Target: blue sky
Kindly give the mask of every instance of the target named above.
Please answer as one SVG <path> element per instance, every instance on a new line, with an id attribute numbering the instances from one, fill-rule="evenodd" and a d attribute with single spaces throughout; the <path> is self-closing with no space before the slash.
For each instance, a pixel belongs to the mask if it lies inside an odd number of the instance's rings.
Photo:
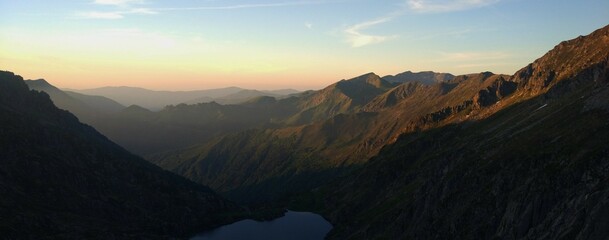
<path id="1" fill-rule="evenodd" d="M 603 0 L 395 0 L 381 1 L 359 0 L 272 0 L 264 1 L 208 0 L 172 1 L 140 0 L 0 1 L 0 65 L 3 70 L 13 71 L 27 78 L 45 78 L 56 86 L 70 88 L 86 88 L 121 85 L 173 90 L 201 89 L 234 86 L 262 89 L 294 88 L 299 89 L 317 89 L 339 80 L 370 72 L 382 75 L 395 74 L 405 71 L 435 71 L 459 74 L 487 71 L 511 74 L 543 54 L 562 41 L 586 34 L 609 23 L 609 1 Z"/>

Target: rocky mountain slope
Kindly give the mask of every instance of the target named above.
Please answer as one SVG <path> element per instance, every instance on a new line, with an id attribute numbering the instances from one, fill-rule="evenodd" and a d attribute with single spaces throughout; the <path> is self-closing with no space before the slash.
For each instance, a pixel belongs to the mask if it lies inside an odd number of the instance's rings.
<path id="1" fill-rule="evenodd" d="M 517 72 L 513 76 L 490 85 L 476 95 L 467 120 L 439 127 L 423 129 L 402 134 L 394 144 L 389 145 L 359 169 L 324 188 L 316 190 L 314 196 L 324 196 L 317 206 L 335 224 L 330 239 L 564 239 L 605 239 L 609 234 L 609 184 L 609 145 L 609 51 L 609 25 L 586 36 L 563 42 L 538 60 Z"/>
<path id="2" fill-rule="evenodd" d="M 593 66 L 602 65 L 607 57 L 604 29 L 587 37 L 583 37 L 561 44 L 541 58 L 512 76 L 485 73 L 463 75 L 429 86 L 417 83 L 405 83 L 392 87 L 379 80 L 369 86 L 384 86 L 385 91 L 379 91 L 360 101 L 353 108 L 347 107 L 354 102 L 341 93 L 329 98 L 336 101 L 330 103 L 325 97 L 337 92 L 341 83 L 359 82 L 364 83 L 375 82 L 376 76 L 371 74 L 338 83 L 318 92 L 312 93 L 310 99 L 321 99 L 305 109 L 319 109 L 327 118 L 300 125 L 268 129 L 251 130 L 225 136 L 202 145 L 154 156 L 151 161 L 200 183 L 206 184 L 237 201 L 273 201 L 297 192 L 313 189 L 356 168 L 366 168 L 369 159 L 377 155 L 384 146 L 394 143 L 401 135 L 427 131 L 452 125 L 465 126 L 489 118 L 541 95 L 552 96 L 556 92 L 577 88 L 580 80 L 564 81 L 568 79 L 592 78 L 594 83 L 605 76 L 602 67 L 593 71 Z M 507 124 L 497 128 L 517 131 L 521 130 Z M 602 105 L 603 100 L 593 97 L 594 103 Z M 548 107 L 541 104 L 535 107 Z"/>
<path id="3" fill-rule="evenodd" d="M 201 145 L 186 149 L 154 155 L 150 160 L 163 167 L 220 191 L 238 201 L 257 201 L 273 199 L 291 193 L 316 187 L 367 161 L 385 145 L 393 142 L 400 134 L 419 129 L 431 128 L 472 118 L 488 106 L 514 91 L 516 84 L 506 80 L 509 76 L 485 73 L 457 76 L 453 80 L 429 86 L 418 83 L 391 84 L 374 74 L 367 74 L 353 79 L 341 81 L 322 90 L 296 99 L 297 103 L 309 104 L 287 119 L 292 119 L 306 115 L 318 116 L 317 120 L 310 118 L 300 124 L 276 128 L 252 130 L 228 135 Z"/>
<path id="4" fill-rule="evenodd" d="M 236 205 L 223 199 L 208 188 L 194 183 L 151 164 L 111 142 L 92 128 L 79 122 L 77 118 L 68 112 L 55 107 L 47 94 L 29 90 L 21 77 L 9 72 L 0 72 L 0 182 L 1 195 L 0 204 L 0 230 L 3 238 L 12 239 L 115 239 L 184 237 L 191 233 L 229 222 L 235 218 L 230 215 L 242 211 Z"/>
<path id="5" fill-rule="evenodd" d="M 291 125 L 298 125 L 307 124 L 327 119 L 338 114 L 352 113 L 358 110 L 371 100 L 379 95 L 396 86 L 397 85 L 386 81 L 379 76 L 373 73 L 370 73 L 347 80 L 342 80 L 325 88 L 318 91 L 312 91 L 299 96 L 297 105 L 299 112 L 288 119 L 287 123 Z"/>
<path id="6" fill-rule="evenodd" d="M 222 105 L 214 102 L 208 103 L 169 105 L 159 111 L 152 111 L 136 105 L 125 107 L 110 99 L 104 97 L 88 95 L 58 89 L 44 80 L 25 80 L 30 88 L 48 93 L 52 100 L 58 107 L 69 111 L 75 115 L 83 122 L 92 126 L 115 142 L 132 152 L 143 156 L 187 147 L 207 141 L 217 136 L 257 127 L 270 127 L 276 122 L 297 111 L 294 103 L 289 99 L 278 101 L 274 97 L 255 98 L 256 94 L 249 96 L 247 91 L 243 97 L 231 96 L 246 102 L 238 105 Z M 259 101 L 263 99 L 272 99 L 268 101 Z M 254 99 L 246 101 L 250 97 Z"/>
<path id="7" fill-rule="evenodd" d="M 400 83 L 417 82 L 426 85 L 432 85 L 452 80 L 455 76 L 449 73 L 438 73 L 430 71 L 417 72 L 407 71 L 406 72 L 400 73 L 396 75 L 392 75 L 384 76 L 383 79 L 390 82 Z"/>

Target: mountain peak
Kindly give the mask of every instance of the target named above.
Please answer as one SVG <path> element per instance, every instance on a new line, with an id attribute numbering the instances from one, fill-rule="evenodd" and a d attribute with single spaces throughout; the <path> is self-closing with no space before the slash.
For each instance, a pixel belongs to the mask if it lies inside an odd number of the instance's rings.
<path id="1" fill-rule="evenodd" d="M 364 74 L 359 77 L 378 77 L 378 75 L 373 72 L 369 72 L 369 73 Z"/>
<path id="2" fill-rule="evenodd" d="M 52 85 L 49 83 L 44 79 L 36 79 L 34 80 L 25 80 L 28 81 L 36 83 L 45 84 Z"/>
<path id="3" fill-rule="evenodd" d="M 59 89 L 54 86 L 44 79 L 37 79 L 35 80 L 25 80 L 25 83 L 32 89 L 47 91 L 51 90 L 55 91 L 59 91 Z"/>
<path id="4" fill-rule="evenodd" d="M 588 79 L 596 82 L 607 74 L 603 66 L 607 65 L 609 61 L 609 25 L 597 30 L 586 36 L 581 36 L 567 41 L 563 41 L 543 56 L 537 59 L 532 63 L 515 73 L 511 80 L 520 84 L 518 85 L 528 91 L 528 94 L 533 96 L 546 91 L 558 83 L 566 79 L 572 79 L 578 75 L 591 75 L 582 79 Z"/>
<path id="5" fill-rule="evenodd" d="M 123 108 L 123 112 L 152 112 L 148 109 L 134 104 L 129 106 L 124 109 Z"/>
<path id="6" fill-rule="evenodd" d="M 396 75 L 388 75 L 383 77 L 386 81 L 394 83 L 417 82 L 419 82 L 425 85 L 432 85 L 437 83 L 449 81 L 455 78 L 454 74 L 446 73 L 441 73 L 430 71 L 423 71 L 419 72 L 405 71 L 407 72 L 400 73 Z"/>
<path id="7" fill-rule="evenodd" d="M 363 87 L 363 85 L 368 85 L 372 86 L 376 88 L 389 88 L 393 87 L 393 85 L 380 77 L 373 72 L 369 72 L 371 73 L 364 74 L 360 76 L 347 80 L 342 80 L 337 83 L 336 86 L 338 88 L 349 86 L 350 87 L 358 86 L 358 88 Z"/>

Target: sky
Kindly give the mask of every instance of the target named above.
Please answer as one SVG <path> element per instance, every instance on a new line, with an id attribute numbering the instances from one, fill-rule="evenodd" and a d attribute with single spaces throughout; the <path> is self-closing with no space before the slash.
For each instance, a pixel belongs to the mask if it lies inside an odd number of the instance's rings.
<path id="1" fill-rule="evenodd" d="M 609 0 L 315 0 L 274 0 L 254 1 L 232 0 L 56 0 L 0 0 L 0 70 L 12 71 L 28 79 L 43 78 L 59 88 L 83 89 L 107 86 L 132 86 L 158 90 L 193 90 L 236 86 L 255 89 L 318 89 L 337 81 L 372 72 L 382 76 L 393 75 L 406 71 L 431 71 L 461 74 L 489 71 L 496 73 L 511 74 L 538 58 L 562 41 L 585 35 L 609 23 Z"/>

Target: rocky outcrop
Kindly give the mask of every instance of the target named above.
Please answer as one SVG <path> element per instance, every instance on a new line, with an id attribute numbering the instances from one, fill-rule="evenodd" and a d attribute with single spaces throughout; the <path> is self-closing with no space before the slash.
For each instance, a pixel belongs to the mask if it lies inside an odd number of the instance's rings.
<path id="1" fill-rule="evenodd" d="M 455 76 L 449 73 L 438 73 L 430 71 L 417 72 L 408 71 L 401 73 L 394 76 L 392 75 L 385 76 L 382 78 L 390 82 L 401 83 L 406 83 L 415 82 L 426 85 L 433 85 L 438 83 L 445 82 L 449 81 L 455 78 Z"/>
<path id="2" fill-rule="evenodd" d="M 395 105 L 399 102 L 409 97 L 417 91 L 419 91 L 426 86 L 422 84 L 417 82 L 410 82 L 408 83 L 400 84 L 400 85 L 388 91 L 380 96 L 375 98 L 365 105 L 361 110 L 368 112 L 376 112 L 381 110 Z"/>
<path id="3" fill-rule="evenodd" d="M 499 78 L 490 86 L 480 91 L 474 96 L 473 101 L 475 107 L 478 108 L 486 107 L 496 103 L 497 102 L 516 91 L 517 85 L 515 82 L 508 81 L 502 78 Z"/>
<path id="4" fill-rule="evenodd" d="M 586 37 L 581 36 L 574 39 L 562 42 L 546 54 L 532 63 L 515 73 L 510 81 L 518 83 L 518 87 L 524 90 L 522 93 L 528 96 L 534 96 L 545 92 L 565 79 L 574 80 L 578 79 L 577 75 L 581 75 L 588 71 L 595 68 L 595 65 L 606 63 L 609 55 L 609 28 L 605 27 L 595 31 Z M 586 76 L 585 79 L 589 81 L 596 81 L 603 76 L 603 70 L 594 74 L 597 76 Z"/>

